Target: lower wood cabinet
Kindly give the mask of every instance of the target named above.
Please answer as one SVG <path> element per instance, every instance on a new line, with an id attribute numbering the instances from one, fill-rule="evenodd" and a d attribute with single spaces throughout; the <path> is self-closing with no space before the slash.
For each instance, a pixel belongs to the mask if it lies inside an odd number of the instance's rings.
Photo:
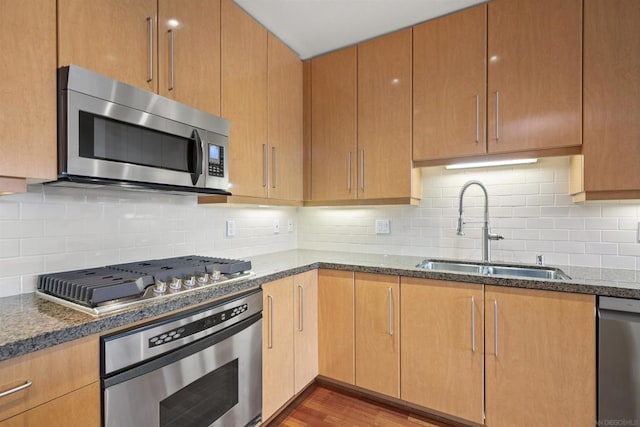
<path id="1" fill-rule="evenodd" d="M 363 273 L 355 273 L 355 385 L 370 390 L 396 398 L 400 398 L 400 321 L 399 276 Z"/>
<path id="2" fill-rule="evenodd" d="M 98 339 L 96 335 L 55 346 L 4 361 L 0 363 L 0 392 L 5 392 L 30 382 L 31 386 L 0 398 L 0 426 L 100 426 L 99 349 Z"/>
<path id="3" fill-rule="evenodd" d="M 595 296 L 589 295 L 489 286 L 485 286 L 485 360 L 486 426 L 593 426 L 596 422 L 596 359 Z"/>
<path id="4" fill-rule="evenodd" d="M 317 348 L 317 274 L 315 270 L 268 283 L 263 285 L 263 355 L 262 368 L 263 386 L 262 419 L 267 420 L 298 392 L 312 381 L 317 375 Z"/>
<path id="5" fill-rule="evenodd" d="M 355 328 L 354 317 L 354 272 L 347 271 L 320 269 L 318 273 L 318 353 L 319 374 L 348 384 L 355 384 L 355 353 L 354 332 Z"/>
<path id="6" fill-rule="evenodd" d="M 402 277 L 400 286 L 401 298 L 402 351 L 401 364 L 401 396 L 402 400 L 481 424 L 483 420 L 483 364 L 484 360 L 483 307 L 483 285 L 457 282 Z"/>

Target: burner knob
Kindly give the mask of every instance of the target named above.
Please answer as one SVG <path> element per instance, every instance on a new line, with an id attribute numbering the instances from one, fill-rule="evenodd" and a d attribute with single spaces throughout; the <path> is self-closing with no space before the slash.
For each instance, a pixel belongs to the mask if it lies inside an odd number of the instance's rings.
<path id="1" fill-rule="evenodd" d="M 177 290 L 181 289 L 182 285 L 182 279 L 177 277 L 173 277 L 172 281 L 169 286 L 172 290 Z"/>
<path id="2" fill-rule="evenodd" d="M 154 289 L 153 289 L 155 293 L 160 294 L 161 294 L 165 293 L 167 289 L 167 285 L 166 281 L 161 281 L 163 280 L 156 279 Z"/>
<path id="3" fill-rule="evenodd" d="M 196 280 L 195 276 L 191 276 L 187 278 L 185 278 L 184 282 L 184 286 L 188 288 L 192 288 L 196 284 Z"/>
<path id="4" fill-rule="evenodd" d="M 214 270 L 211 274 L 211 276 L 210 277 L 212 282 L 217 282 L 219 279 L 220 281 L 221 274 L 219 270 Z"/>
<path id="5" fill-rule="evenodd" d="M 198 277 L 197 280 L 198 284 L 202 286 L 207 285 L 209 282 L 209 277 L 208 273 L 204 273 L 204 274 Z"/>

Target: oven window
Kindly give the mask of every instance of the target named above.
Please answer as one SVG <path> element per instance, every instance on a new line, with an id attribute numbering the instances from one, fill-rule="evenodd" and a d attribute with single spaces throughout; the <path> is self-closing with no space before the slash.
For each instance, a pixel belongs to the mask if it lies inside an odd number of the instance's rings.
<path id="1" fill-rule="evenodd" d="M 79 112 L 79 122 L 80 142 L 79 153 L 81 157 L 147 166 L 156 168 L 193 173 L 195 168 L 193 155 L 195 148 L 195 143 L 193 139 L 174 135 L 107 118 L 82 111 Z"/>
<path id="2" fill-rule="evenodd" d="M 160 427 L 179 426 L 184 427 L 207 426 L 213 423 L 238 403 L 238 359 L 236 359 L 195 381 L 160 402 Z"/>

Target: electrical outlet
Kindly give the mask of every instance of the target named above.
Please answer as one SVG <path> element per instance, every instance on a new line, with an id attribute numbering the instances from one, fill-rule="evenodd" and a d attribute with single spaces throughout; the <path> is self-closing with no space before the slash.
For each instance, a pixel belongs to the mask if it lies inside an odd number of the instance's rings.
<path id="1" fill-rule="evenodd" d="M 640 222 L 638 222 L 637 238 L 637 242 L 640 243 Z"/>
<path id="2" fill-rule="evenodd" d="M 376 220 L 375 223 L 375 230 L 376 234 L 390 234 L 390 220 L 386 219 L 381 219 L 383 220 Z"/>
<path id="3" fill-rule="evenodd" d="M 293 219 L 288 219 L 287 226 L 287 231 L 290 233 L 294 231 L 294 224 Z"/>
<path id="4" fill-rule="evenodd" d="M 280 223 L 278 219 L 275 219 L 273 223 L 273 230 L 274 234 L 278 234 L 280 231 Z"/>
<path id="5" fill-rule="evenodd" d="M 226 223 L 226 235 L 227 237 L 231 237 L 235 236 L 236 230 L 235 220 L 227 220 Z"/>

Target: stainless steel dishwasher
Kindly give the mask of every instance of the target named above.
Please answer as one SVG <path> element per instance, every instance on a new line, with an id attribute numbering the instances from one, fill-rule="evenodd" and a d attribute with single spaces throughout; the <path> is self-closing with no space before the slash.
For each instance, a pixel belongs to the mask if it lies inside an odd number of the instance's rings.
<path id="1" fill-rule="evenodd" d="M 640 300 L 606 297 L 599 297 L 598 314 L 598 426 L 614 425 L 640 426 Z"/>

